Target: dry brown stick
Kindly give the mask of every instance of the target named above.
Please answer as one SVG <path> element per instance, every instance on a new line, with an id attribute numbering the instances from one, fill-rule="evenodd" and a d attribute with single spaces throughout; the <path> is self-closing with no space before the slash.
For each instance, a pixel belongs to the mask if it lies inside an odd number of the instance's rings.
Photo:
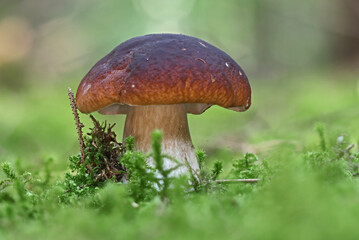
<path id="1" fill-rule="evenodd" d="M 106 174 L 105 170 L 103 168 L 102 173 L 103 177 L 104 176 L 106 180 L 109 179 Z"/>
<path id="2" fill-rule="evenodd" d="M 95 183 L 96 182 L 101 178 L 102 174 L 101 173 L 97 175 L 95 179 Z"/>
<path id="3" fill-rule="evenodd" d="M 106 164 L 108 164 L 107 168 L 108 167 L 112 169 L 111 170 L 119 171 L 117 170 L 119 169 L 115 169 L 117 168 L 112 164 L 114 163 L 112 163 L 105 158 L 104 159 L 106 160 Z"/>
<path id="4" fill-rule="evenodd" d="M 356 145 L 353 144 L 351 144 L 347 146 L 344 151 L 346 153 L 350 153 L 350 150 Z"/>
<path id="5" fill-rule="evenodd" d="M 84 145 L 82 134 L 82 129 L 84 126 L 80 121 L 75 100 L 74 95 L 71 89 L 72 88 L 68 88 L 68 93 L 71 104 L 72 109 L 75 120 L 78 135 L 78 139 L 80 144 L 81 160 L 79 163 L 84 163 L 85 160 Z"/>
<path id="6" fill-rule="evenodd" d="M 256 178 L 252 179 L 225 179 L 215 180 L 215 182 L 220 183 L 234 183 L 239 182 L 250 183 L 254 183 L 260 181 L 260 179 L 259 178 Z"/>
<path id="7" fill-rule="evenodd" d="M 104 159 L 104 160 L 106 168 L 108 172 L 111 172 L 109 166 L 108 162 L 105 156 Z"/>

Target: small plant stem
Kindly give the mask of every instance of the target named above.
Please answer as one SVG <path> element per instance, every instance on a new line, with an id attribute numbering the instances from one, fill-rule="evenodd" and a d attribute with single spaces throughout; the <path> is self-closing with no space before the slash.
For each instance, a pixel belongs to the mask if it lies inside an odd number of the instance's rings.
<path id="1" fill-rule="evenodd" d="M 234 183 L 239 182 L 250 183 L 254 183 L 259 181 L 262 179 L 256 178 L 254 179 L 225 179 L 215 180 L 215 182 L 220 183 Z"/>
<path id="2" fill-rule="evenodd" d="M 82 134 L 82 129 L 84 126 L 80 121 L 75 100 L 74 95 L 71 89 L 72 88 L 68 88 L 68 94 L 71 104 L 72 110 L 74 117 L 76 125 L 78 135 L 78 139 L 80 144 L 81 160 L 79 163 L 84 163 L 85 160 L 84 145 Z"/>

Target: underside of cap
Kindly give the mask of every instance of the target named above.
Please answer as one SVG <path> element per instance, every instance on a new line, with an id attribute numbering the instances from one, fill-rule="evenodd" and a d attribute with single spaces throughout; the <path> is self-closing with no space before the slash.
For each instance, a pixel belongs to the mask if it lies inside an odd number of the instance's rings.
<path id="1" fill-rule="evenodd" d="M 116 103 L 98 110 L 99 113 L 106 115 L 126 114 L 128 114 L 129 111 L 132 106 L 125 104 L 120 104 Z M 209 104 L 199 103 L 186 103 L 185 106 L 186 111 L 187 109 L 187 113 L 196 114 L 201 114 L 213 105 Z"/>
<path id="2" fill-rule="evenodd" d="M 125 114 L 131 106 L 144 105 L 186 104 L 187 112 L 195 114 L 200 114 L 212 105 L 217 105 L 237 111 L 243 111 L 249 108 L 251 101 L 251 89 L 245 73 L 233 59 L 224 52 L 202 40 L 184 35 L 170 34 L 154 34 L 134 38 L 122 43 L 96 64 L 82 80 L 77 91 L 77 104 L 80 111 L 86 113 L 97 111 L 104 114 Z"/>

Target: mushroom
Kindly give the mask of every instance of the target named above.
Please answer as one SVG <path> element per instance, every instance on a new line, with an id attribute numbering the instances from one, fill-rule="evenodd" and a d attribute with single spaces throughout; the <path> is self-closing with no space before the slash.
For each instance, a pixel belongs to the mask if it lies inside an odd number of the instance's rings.
<path id="1" fill-rule="evenodd" d="M 163 131 L 162 149 L 164 153 L 177 159 L 183 165 L 172 172 L 172 176 L 186 174 L 190 171 L 200 171 L 192 143 L 187 120 L 187 113 L 200 114 L 214 104 L 236 111 L 246 111 L 251 105 L 251 90 L 247 77 L 239 65 L 227 54 L 203 40 L 185 35 L 171 34 L 152 34 L 133 38 L 122 43 L 94 65 L 93 67 L 82 80 L 77 90 L 76 98 L 78 109 L 83 113 L 90 113 L 96 111 L 102 114 L 126 114 L 123 139 L 131 135 L 135 138 L 135 148 L 146 154 L 151 148 L 151 133 L 156 129 Z M 169 169 L 177 164 L 165 158 L 164 168 Z M 153 165 L 153 159 L 148 159 L 149 164 Z M 188 164 L 191 169 L 187 168 Z"/>

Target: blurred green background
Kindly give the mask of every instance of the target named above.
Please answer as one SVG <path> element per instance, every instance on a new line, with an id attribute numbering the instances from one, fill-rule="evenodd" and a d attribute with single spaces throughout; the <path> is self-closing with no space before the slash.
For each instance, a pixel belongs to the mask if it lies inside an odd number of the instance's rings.
<path id="1" fill-rule="evenodd" d="M 1 0 L 0 8 L 0 160 L 22 159 L 29 164 L 35 164 L 45 158 L 52 157 L 60 169 L 65 170 L 67 156 L 78 152 L 77 137 L 67 95 L 67 86 L 75 91 L 81 79 L 96 62 L 120 43 L 132 37 L 152 33 L 180 33 L 201 38 L 223 50 L 239 63 L 248 75 L 253 91 L 252 107 L 246 113 L 236 113 L 217 107 L 213 107 L 200 116 L 189 116 L 189 123 L 195 146 L 213 152 L 223 147 L 237 152 L 253 151 L 260 152 L 282 141 L 292 141 L 301 145 L 303 141 L 313 141 L 313 123 L 318 121 L 339 123 L 334 128 L 345 126 L 345 131 L 358 133 L 354 122 L 349 120 L 357 118 L 358 89 L 359 41 L 358 14 L 359 2 L 354 0 L 339 0 L 335 1 L 315 0 L 299 1 L 289 0 L 137 0 L 105 1 L 83 0 Z M 121 138 L 124 116 L 102 116 L 95 114 L 102 120 L 117 122 L 116 130 Z M 86 124 L 90 121 L 87 116 L 81 114 L 81 118 Z"/>
<path id="2" fill-rule="evenodd" d="M 359 127 L 359 0 L 353 0 L 149 0 L 0 0 L 0 162 L 22 163 L 22 170 L 32 171 L 35 183 L 42 174 L 46 160 L 52 157 L 51 176 L 53 197 L 45 196 L 45 203 L 0 202 L 0 235 L 4 233 L 5 239 L 111 239 L 115 236 L 132 239 L 259 239 L 358 239 L 359 192 L 357 175 L 349 173 L 347 163 L 354 165 L 352 158 L 358 159 Z M 189 115 L 189 125 L 195 147 L 204 149 L 208 155 L 209 166 L 213 160 L 222 160 L 226 172 L 219 177 L 225 178 L 233 159 L 242 158 L 244 152 L 256 153 L 260 162 L 266 160 L 273 171 L 263 185 L 234 185 L 226 192 L 191 194 L 173 197 L 171 205 L 164 206 L 158 198 L 135 208 L 127 193 L 126 185 L 111 185 L 96 193 L 102 205 L 96 208 L 91 205 L 91 198 L 73 202 L 69 205 L 54 203 L 48 204 L 46 199 L 56 199 L 57 180 L 64 178 L 69 156 L 79 153 L 76 130 L 67 94 L 68 86 L 75 91 L 82 78 L 96 62 L 124 40 L 140 35 L 165 32 L 186 34 L 200 38 L 227 52 L 246 72 L 252 87 L 252 106 L 247 112 L 239 113 L 214 106 L 201 115 Z M 98 119 L 117 123 L 115 129 L 121 139 L 125 116 L 102 116 L 96 113 Z M 39 207 L 38 215 L 21 217 L 32 205 Z M 325 130 L 321 140 L 314 128 L 317 122 L 322 122 Z M 88 116 L 80 114 L 86 132 L 92 125 Z M 338 146 L 345 148 L 353 142 L 354 148 L 340 152 Z M 308 168 L 308 161 L 311 157 L 316 168 Z M 327 150 L 320 147 L 321 141 L 327 143 Z M 4 191 L 2 196 L 13 196 Z"/>

